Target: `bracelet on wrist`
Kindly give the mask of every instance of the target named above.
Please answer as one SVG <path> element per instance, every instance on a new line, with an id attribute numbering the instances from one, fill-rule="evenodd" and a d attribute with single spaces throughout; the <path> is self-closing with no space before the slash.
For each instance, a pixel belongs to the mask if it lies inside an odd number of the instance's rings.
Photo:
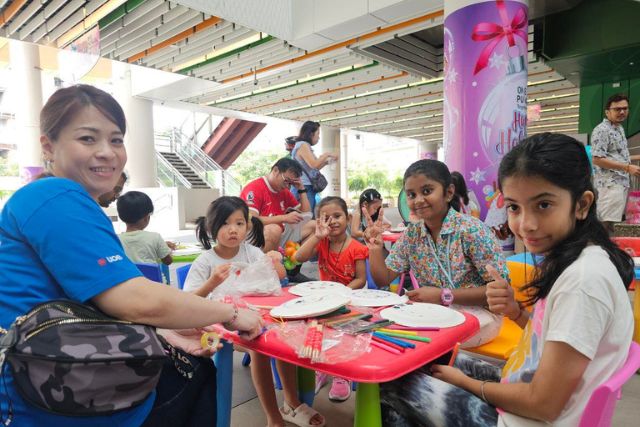
<path id="1" fill-rule="evenodd" d="M 226 322 L 223 323 L 223 327 L 226 329 L 231 330 L 235 330 L 233 323 L 237 320 L 239 313 L 238 307 L 234 303 L 233 307 L 234 311 L 232 316 L 230 320 Z"/>
<path id="2" fill-rule="evenodd" d="M 480 387 L 481 397 L 484 402 L 489 403 L 486 398 L 484 392 L 484 388 L 486 383 L 490 381 L 486 380 L 482 382 Z"/>
<path id="3" fill-rule="evenodd" d="M 299 189 L 297 190 L 298 194 L 302 194 L 307 193 L 308 190 L 305 188 L 303 189 Z"/>

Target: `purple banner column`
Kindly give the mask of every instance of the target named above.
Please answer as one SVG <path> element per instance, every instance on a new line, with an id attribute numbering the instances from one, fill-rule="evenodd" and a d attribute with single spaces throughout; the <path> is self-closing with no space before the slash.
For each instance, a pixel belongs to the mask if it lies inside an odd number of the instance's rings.
<path id="1" fill-rule="evenodd" d="M 445 161 L 452 172 L 456 170 L 462 173 L 471 192 L 470 197 L 478 199 L 482 218 L 502 238 L 508 231 L 503 198 L 497 188 L 497 171 L 501 158 L 526 135 L 526 123 L 527 105 L 528 5 L 526 0 L 509 1 L 495 0 L 482 2 L 467 0 L 446 0 L 445 5 L 444 42 L 445 76 L 444 83 L 444 139 Z M 509 237 L 501 241 L 504 249 L 513 249 L 513 238 Z"/>

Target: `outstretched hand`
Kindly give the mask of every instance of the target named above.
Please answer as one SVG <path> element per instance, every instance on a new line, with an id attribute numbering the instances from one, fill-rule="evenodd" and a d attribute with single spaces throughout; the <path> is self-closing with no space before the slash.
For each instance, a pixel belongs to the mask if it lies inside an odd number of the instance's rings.
<path id="1" fill-rule="evenodd" d="M 362 209 L 362 214 L 366 221 L 366 228 L 364 232 L 364 240 L 366 245 L 370 248 L 379 248 L 383 247 L 382 234 L 384 230 L 383 213 L 383 208 L 380 207 L 378 217 L 374 222 L 370 215 L 364 206 Z"/>
<path id="2" fill-rule="evenodd" d="M 485 268 L 493 280 L 487 283 L 485 291 L 489 308 L 491 312 L 508 316 L 512 320 L 518 317 L 521 309 L 518 303 L 515 299 L 513 288 L 509 284 L 492 265 L 489 265 Z"/>
<path id="3" fill-rule="evenodd" d="M 164 337 L 169 344 L 186 352 L 194 356 L 203 357 L 211 357 L 216 351 L 222 347 L 222 344 L 218 344 L 217 348 L 209 348 L 203 349 L 201 343 L 201 338 L 203 333 L 207 332 L 207 328 L 192 328 L 190 329 L 171 330 L 167 329 L 158 329 L 158 333 Z"/>
<path id="4" fill-rule="evenodd" d="M 330 224 L 331 220 L 329 216 L 325 214 L 321 218 L 317 218 L 316 221 L 315 235 L 318 239 L 322 239 L 330 235 Z"/>

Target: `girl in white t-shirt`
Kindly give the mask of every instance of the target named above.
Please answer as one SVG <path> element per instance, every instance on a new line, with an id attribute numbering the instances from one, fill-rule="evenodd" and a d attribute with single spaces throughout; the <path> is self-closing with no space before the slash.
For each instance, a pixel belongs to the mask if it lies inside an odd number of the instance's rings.
<path id="1" fill-rule="evenodd" d="M 390 383 L 382 384 L 381 391 L 384 425 L 491 426 L 577 426 L 592 392 L 623 366 L 630 346 L 633 330 L 633 318 L 626 289 L 633 279 L 633 260 L 612 242 L 596 215 L 595 196 L 591 180 L 591 170 L 583 145 L 567 135 L 546 133 L 531 136 L 523 141 L 504 157 L 499 168 L 499 184 L 507 206 L 509 227 L 531 253 L 545 256 L 537 268 L 537 275 L 522 289 L 530 298 L 527 302 L 533 309 L 531 313 L 518 304 L 508 283 L 490 266 L 494 280 L 486 286 L 487 303 L 493 312 L 506 315 L 524 329 L 521 341 L 501 371 L 470 356 L 459 356 L 453 366 L 433 365 Z"/>
<path id="2" fill-rule="evenodd" d="M 249 211 L 245 202 L 237 197 L 223 196 L 210 203 L 206 217 L 198 217 L 196 233 L 200 242 L 206 250 L 192 264 L 185 282 L 184 290 L 206 297 L 229 276 L 233 262 L 251 263 L 265 256 L 272 258 L 274 266 L 281 280 L 286 274 L 281 262 L 281 255 L 273 250 L 265 255 L 259 248 L 264 246 L 263 224 L 257 217 L 249 217 Z M 297 392 L 295 366 L 277 360 L 277 366 L 283 387 L 284 397 L 284 406 L 278 409 L 269 357 L 250 350 L 252 379 L 270 427 L 284 426 L 284 420 L 300 425 L 324 426 L 325 419 L 321 415 L 298 399 Z"/>

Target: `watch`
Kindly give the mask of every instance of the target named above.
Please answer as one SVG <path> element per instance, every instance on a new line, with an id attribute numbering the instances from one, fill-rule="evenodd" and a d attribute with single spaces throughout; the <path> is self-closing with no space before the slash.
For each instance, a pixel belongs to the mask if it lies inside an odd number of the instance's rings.
<path id="1" fill-rule="evenodd" d="M 297 189 L 298 194 L 307 193 L 307 189 L 305 188 L 303 189 Z"/>
<path id="2" fill-rule="evenodd" d="M 453 294 L 451 290 L 446 288 L 442 288 L 441 291 L 441 304 L 444 306 L 450 306 L 453 302 L 454 298 Z"/>

